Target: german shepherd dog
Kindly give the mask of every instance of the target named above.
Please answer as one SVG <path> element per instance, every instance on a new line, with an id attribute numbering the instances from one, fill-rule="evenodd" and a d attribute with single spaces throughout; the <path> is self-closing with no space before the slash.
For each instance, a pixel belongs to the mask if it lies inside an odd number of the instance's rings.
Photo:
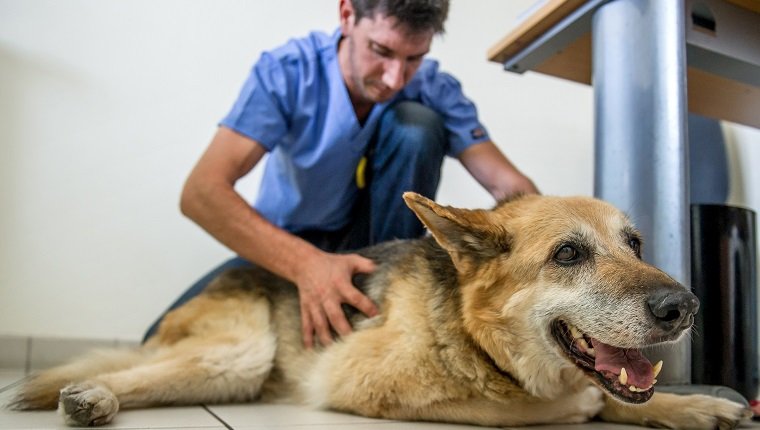
<path id="1" fill-rule="evenodd" d="M 715 397 L 653 392 L 661 362 L 653 366 L 639 351 L 641 347 L 676 341 L 690 330 L 699 300 L 677 281 L 641 260 L 641 237 L 627 217 L 607 203 L 584 197 L 523 196 L 500 204 L 492 210 L 472 210 L 441 206 L 417 194 L 405 193 L 404 199 L 433 235 L 421 239 L 389 242 L 359 251 L 378 265 L 376 272 L 354 280 L 382 311 L 369 320 L 354 310 L 349 315 L 355 331 L 327 347 L 303 348 L 296 286 L 261 269 L 234 270 L 221 275 L 199 296 L 166 315 L 157 333 L 137 350 L 100 351 L 39 374 L 20 387 L 10 407 L 22 410 L 58 407 L 67 424 L 81 426 L 110 423 L 120 408 L 140 408 L 164 405 L 261 401 L 297 403 L 372 417 L 474 424 L 486 426 L 515 426 L 545 423 L 583 423 L 591 419 L 677 429 L 733 428 L 748 417 L 748 410 L 736 403 Z"/>

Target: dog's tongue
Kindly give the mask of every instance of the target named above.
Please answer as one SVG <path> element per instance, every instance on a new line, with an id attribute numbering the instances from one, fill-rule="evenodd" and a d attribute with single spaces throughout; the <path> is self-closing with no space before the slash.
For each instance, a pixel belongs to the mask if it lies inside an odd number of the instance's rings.
<path id="1" fill-rule="evenodd" d="M 628 378 L 626 385 L 633 385 L 639 388 L 645 388 L 649 387 L 653 384 L 654 376 L 654 370 L 652 365 L 637 349 L 626 349 L 614 347 L 592 339 L 592 343 L 595 351 L 595 369 L 598 371 L 609 371 L 616 375 L 621 374 L 621 368 L 625 368 Z"/>

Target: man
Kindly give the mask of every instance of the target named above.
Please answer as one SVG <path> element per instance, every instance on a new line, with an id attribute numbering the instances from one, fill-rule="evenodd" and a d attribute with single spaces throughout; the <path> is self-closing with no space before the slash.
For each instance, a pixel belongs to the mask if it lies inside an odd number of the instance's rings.
<path id="1" fill-rule="evenodd" d="M 418 237 L 425 232 L 421 224 L 404 205 L 400 193 L 412 190 L 434 199 L 445 154 L 457 157 L 480 184 L 499 200 L 515 193 L 537 193 L 534 183 L 517 170 L 490 140 L 478 120 L 474 105 L 462 95 L 457 81 L 438 70 L 435 61 L 424 60 L 435 34 L 442 32 L 448 9 L 448 0 L 341 0 L 339 4 L 340 28 L 332 37 L 318 32 L 261 55 L 237 101 L 186 182 L 181 199 L 181 211 L 240 256 L 219 267 L 197 283 L 173 305 L 172 309 L 200 292 L 211 279 L 225 269 L 255 263 L 294 283 L 299 290 L 304 344 L 311 348 L 315 335 L 324 346 L 332 342 L 331 329 L 343 336 L 352 331 L 340 306 L 345 303 L 372 317 L 378 308 L 351 283 L 353 274 L 373 272 L 373 262 L 353 253 L 334 254 L 390 239 Z M 252 208 L 233 188 L 236 181 L 251 171 L 268 152 L 268 161 L 257 200 Z M 155 324 L 145 338 L 154 333 Z"/>

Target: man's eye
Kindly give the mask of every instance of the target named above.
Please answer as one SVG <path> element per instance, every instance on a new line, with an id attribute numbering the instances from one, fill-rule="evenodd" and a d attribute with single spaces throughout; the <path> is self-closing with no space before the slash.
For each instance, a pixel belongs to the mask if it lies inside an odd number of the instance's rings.
<path id="1" fill-rule="evenodd" d="M 371 50 L 376 54 L 383 57 L 387 57 L 390 56 L 390 51 L 381 47 L 375 45 L 371 45 Z"/>

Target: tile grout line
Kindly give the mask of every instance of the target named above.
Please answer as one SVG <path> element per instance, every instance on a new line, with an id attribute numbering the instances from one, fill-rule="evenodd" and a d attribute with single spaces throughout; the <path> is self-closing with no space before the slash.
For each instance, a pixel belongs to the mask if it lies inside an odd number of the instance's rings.
<path id="1" fill-rule="evenodd" d="M 200 406 L 204 409 L 222 424 L 226 429 L 231 430 L 235 430 L 231 426 L 212 411 L 204 404 Z"/>

